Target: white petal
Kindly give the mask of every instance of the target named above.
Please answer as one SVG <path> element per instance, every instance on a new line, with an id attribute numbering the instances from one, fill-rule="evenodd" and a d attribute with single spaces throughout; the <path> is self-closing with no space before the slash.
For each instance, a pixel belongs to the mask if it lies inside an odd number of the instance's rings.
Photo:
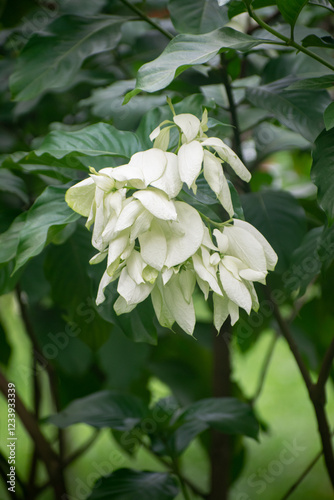
<path id="1" fill-rule="evenodd" d="M 249 292 L 247 288 L 243 282 L 236 280 L 230 272 L 226 269 L 222 263 L 219 267 L 220 279 L 223 289 L 228 297 L 240 307 L 246 310 L 249 315 L 251 308 L 252 304 L 252 300 Z"/>
<path id="2" fill-rule="evenodd" d="M 228 307 L 229 298 L 223 297 L 214 293 L 213 295 L 214 317 L 214 325 L 217 331 L 220 332 L 222 326 L 226 320 L 229 314 Z"/>
<path id="3" fill-rule="evenodd" d="M 135 241 L 136 238 L 141 234 L 147 231 L 149 228 L 151 224 L 153 217 L 151 213 L 146 210 L 144 210 L 136 219 L 131 229 L 130 236 L 130 241 Z"/>
<path id="4" fill-rule="evenodd" d="M 125 184 L 129 182 L 136 188 L 143 188 L 146 186 L 145 182 L 144 175 L 141 169 L 130 161 L 129 164 L 123 165 L 113 168 L 113 175 L 114 179 L 121 183 Z"/>
<path id="5" fill-rule="evenodd" d="M 168 199 L 167 195 L 163 192 L 155 188 L 148 188 L 144 190 L 136 191 L 133 195 L 133 197 L 139 200 L 146 209 L 150 212 L 156 217 L 160 219 L 167 220 L 177 220 L 177 215 L 174 203 Z"/>
<path id="6" fill-rule="evenodd" d="M 143 211 L 143 207 L 141 203 L 132 197 L 126 200 L 126 203 L 118 218 L 115 228 L 115 232 L 121 231 L 133 225 L 133 224 L 136 219 Z"/>
<path id="7" fill-rule="evenodd" d="M 167 162 L 164 152 L 159 149 L 153 148 L 148 150 L 136 153 L 131 157 L 129 164 L 130 167 L 136 167 L 140 169 L 143 174 L 146 186 L 156 180 L 160 178 L 164 171 L 166 166 Z"/>
<path id="8" fill-rule="evenodd" d="M 195 274 L 192 270 L 188 269 L 180 272 L 179 275 L 180 288 L 184 297 L 188 304 L 192 299 L 192 297 L 194 290 L 196 282 L 196 278 Z"/>
<path id="9" fill-rule="evenodd" d="M 173 153 L 166 152 L 167 165 L 163 174 L 158 180 L 151 183 L 151 185 L 163 191 L 171 198 L 175 198 L 179 193 L 182 188 L 182 182 L 180 178 L 178 164 L 178 157 Z"/>
<path id="10" fill-rule="evenodd" d="M 93 180 L 96 185 L 97 186 L 102 190 L 106 192 L 109 192 L 115 186 L 115 182 L 114 179 L 110 178 L 109 176 L 100 174 L 99 173 L 97 174 L 91 174 L 90 176 Z"/>
<path id="11" fill-rule="evenodd" d="M 224 228 L 224 235 L 228 237 L 229 243 L 228 252 L 229 254 L 238 258 L 244 262 L 246 266 L 257 271 L 266 272 L 267 266 L 263 247 L 255 237 L 248 231 L 237 226 L 229 226 Z"/>
<path id="12" fill-rule="evenodd" d="M 167 245 L 166 238 L 159 224 L 156 220 L 153 220 L 150 229 L 146 232 L 140 235 L 139 234 L 139 239 L 141 255 L 143 259 L 147 264 L 156 269 L 160 271 L 162 268 L 164 266 L 167 254 Z"/>
<path id="13" fill-rule="evenodd" d="M 204 235 L 203 223 L 200 216 L 196 210 L 186 203 L 177 201 L 175 204 L 178 218 L 177 222 L 160 223 L 167 240 L 167 256 L 165 264 L 168 267 L 172 267 L 181 264 L 194 255 L 200 246 Z M 176 228 L 179 232 L 177 234 Z"/>
<path id="14" fill-rule="evenodd" d="M 223 295 L 218 283 L 216 276 L 215 270 L 212 266 L 208 269 L 204 266 L 202 260 L 198 254 L 194 254 L 192 258 L 195 271 L 197 275 L 202 281 L 206 281 L 210 286 L 213 291 L 220 295 Z"/>
<path id="15" fill-rule="evenodd" d="M 110 242 L 108 252 L 108 259 L 107 270 L 111 264 L 122 254 L 129 243 L 129 231 L 124 231 L 118 235 L 115 239 Z"/>
<path id="16" fill-rule="evenodd" d="M 170 126 L 162 129 L 159 135 L 155 140 L 154 143 L 154 147 L 163 151 L 167 151 L 167 150 L 169 146 L 170 136 Z"/>
<path id="17" fill-rule="evenodd" d="M 99 286 L 96 300 L 96 304 L 98 305 L 105 301 L 105 297 L 104 290 L 113 279 L 107 272 L 106 270 L 103 275 L 99 284 Z"/>
<path id="18" fill-rule="evenodd" d="M 119 278 L 117 289 L 118 293 L 124 298 L 128 305 L 137 304 L 141 302 L 147 298 L 151 291 L 154 285 L 148 283 L 138 284 L 130 277 L 128 273 L 127 268 L 123 268 L 123 269 Z"/>
<path id="19" fill-rule="evenodd" d="M 274 269 L 278 258 L 276 253 L 266 239 L 254 226 L 247 222 L 239 219 L 234 219 L 234 225 L 241 228 L 246 230 L 254 236 L 262 246 L 266 257 L 267 263 L 267 267 L 270 271 Z"/>
<path id="20" fill-rule="evenodd" d="M 204 296 L 205 300 L 207 300 L 209 295 L 210 289 L 210 288 L 209 284 L 205 281 L 203 281 L 197 274 L 196 278 L 198 285 Z"/>
<path id="21" fill-rule="evenodd" d="M 234 151 L 221 140 L 222 139 L 212 137 L 203 141 L 202 144 L 204 146 L 212 146 L 215 150 L 224 161 L 228 163 L 238 176 L 245 181 L 249 182 L 251 178 L 251 174 Z"/>
<path id="22" fill-rule="evenodd" d="M 219 250 L 222 254 L 225 254 L 227 252 L 229 244 L 229 240 L 227 236 L 217 229 L 214 229 L 213 233 L 217 241 L 217 245 Z"/>
<path id="23" fill-rule="evenodd" d="M 231 320 L 231 324 L 232 326 L 238 321 L 239 317 L 239 309 L 238 305 L 233 302 L 234 301 L 229 300 L 228 303 L 228 308 Z"/>
<path id="24" fill-rule="evenodd" d="M 206 225 L 205 227 L 204 225 L 204 232 L 203 237 L 202 244 L 206 247 L 213 250 L 218 250 L 218 249 L 214 244 L 212 241 L 209 230 Z"/>
<path id="25" fill-rule="evenodd" d="M 152 302 L 156 316 L 161 326 L 171 329 L 175 321 L 174 317 L 166 305 L 163 295 L 163 288 L 156 285 L 151 292 L 151 296 Z"/>
<path id="26" fill-rule="evenodd" d="M 260 282 L 264 280 L 266 277 L 266 273 L 258 271 L 254 271 L 253 269 L 242 269 L 244 270 L 240 270 L 239 273 L 240 277 L 246 280 L 251 281 L 256 281 Z"/>
<path id="27" fill-rule="evenodd" d="M 178 160 L 180 176 L 181 180 L 187 184 L 189 189 L 200 173 L 202 165 L 203 157 L 203 149 L 201 145 L 198 141 L 194 141 L 187 144 L 183 144 L 180 148 L 178 154 Z"/>
<path id="28" fill-rule="evenodd" d="M 190 335 L 192 336 L 196 321 L 194 306 L 192 300 L 188 303 L 185 299 L 182 292 L 179 277 L 179 275 L 174 275 L 164 288 L 164 298 L 166 302 L 166 305 L 174 317 L 176 321 L 183 330 Z"/>
<path id="29" fill-rule="evenodd" d="M 222 168 L 221 161 L 214 155 L 211 152 L 204 150 L 204 155 L 203 170 L 204 176 L 210 187 L 214 192 L 222 205 L 227 212 L 232 218 L 234 211 L 230 190 Z"/>
<path id="30" fill-rule="evenodd" d="M 94 200 L 96 188 L 94 182 L 91 178 L 87 178 L 71 187 L 66 191 L 65 198 L 66 203 L 76 212 L 83 216 L 88 217 L 90 214 L 91 208 Z"/>
<path id="31" fill-rule="evenodd" d="M 223 257 L 222 261 L 224 266 L 234 277 L 236 279 L 241 282 L 241 279 L 239 275 L 240 270 L 247 268 L 247 267 L 243 262 L 236 258 L 232 256 L 227 255 Z"/>
<path id="32" fill-rule="evenodd" d="M 165 268 L 162 272 L 161 277 L 162 275 L 162 281 L 164 285 L 168 282 L 173 275 L 174 273 L 172 268 Z"/>
<path id="33" fill-rule="evenodd" d="M 144 283 L 144 280 L 142 275 L 144 267 L 146 265 L 138 251 L 132 251 L 131 254 L 128 259 L 126 264 L 128 273 L 129 275 L 136 284 Z"/>
<path id="34" fill-rule="evenodd" d="M 115 302 L 113 307 L 117 315 L 121 315 L 122 314 L 131 312 L 136 306 L 138 304 L 130 304 L 130 306 L 122 296 L 119 296 Z"/>
<path id="35" fill-rule="evenodd" d="M 150 140 L 153 141 L 157 138 L 160 133 L 161 129 L 159 125 L 158 127 L 157 127 L 153 130 L 149 136 Z"/>
<path id="36" fill-rule="evenodd" d="M 199 119 L 195 116 L 191 114 L 186 113 L 180 114 L 173 117 L 173 119 L 176 124 L 181 130 L 185 137 L 186 142 L 190 142 L 198 135 L 201 123 Z"/>
<path id="37" fill-rule="evenodd" d="M 89 261 L 90 264 L 92 265 L 97 264 L 101 262 L 106 258 L 108 251 L 107 250 L 98 253 L 92 257 Z"/>

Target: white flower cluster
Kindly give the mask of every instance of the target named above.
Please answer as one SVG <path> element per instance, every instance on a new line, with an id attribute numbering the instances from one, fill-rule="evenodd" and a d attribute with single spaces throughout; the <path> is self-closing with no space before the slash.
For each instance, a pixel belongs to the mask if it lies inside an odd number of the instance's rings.
<path id="1" fill-rule="evenodd" d="M 253 281 L 264 283 L 268 270 L 274 269 L 278 257 L 265 238 L 249 223 L 236 219 L 216 225 L 212 236 L 197 210 L 190 205 L 177 199 L 184 183 L 196 193 L 196 180 L 201 172 L 222 205 L 232 218 L 234 212 L 229 188 L 222 166 L 224 162 L 228 163 L 239 177 L 246 181 L 250 181 L 250 173 L 237 156 L 221 139 L 206 136 L 207 126 L 207 114 L 205 110 L 201 121 L 191 114 L 174 115 L 173 121 L 165 121 L 151 133 L 150 137 L 154 142 L 154 148 L 133 155 L 128 164 L 112 168 L 104 168 L 97 172 L 93 169 L 89 178 L 71 187 L 66 194 L 66 201 L 73 210 L 86 217 L 88 229 L 93 223 L 92 244 L 99 251 L 91 260 L 92 265 L 107 258 L 107 265 L 99 286 L 97 304 L 104 302 L 104 290 L 109 283 L 118 279 L 117 291 L 120 295 L 113 306 L 117 314 L 129 312 L 150 295 L 160 325 L 171 328 L 176 321 L 185 332 L 192 335 L 196 322 L 193 300 L 196 282 L 207 300 L 210 290 L 213 294 L 215 328 L 219 330 L 229 314 L 233 325 L 238 320 L 240 307 L 248 312 L 259 307 Z M 168 152 L 171 127 L 176 127 L 179 132 L 179 145 L 176 153 Z"/>

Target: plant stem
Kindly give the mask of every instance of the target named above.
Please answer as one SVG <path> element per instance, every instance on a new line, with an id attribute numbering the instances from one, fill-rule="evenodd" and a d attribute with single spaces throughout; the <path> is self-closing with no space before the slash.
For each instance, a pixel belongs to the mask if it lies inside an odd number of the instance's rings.
<path id="1" fill-rule="evenodd" d="M 285 42 L 287 46 L 293 47 L 298 51 L 302 52 L 325 66 L 334 71 L 334 66 L 324 59 L 313 52 L 304 47 L 290 38 L 287 37 L 274 29 L 269 25 L 262 20 L 254 11 L 251 6 L 248 2 L 244 2 L 247 8 L 250 17 L 254 20 L 264 29 L 279 39 Z"/>
<path id="2" fill-rule="evenodd" d="M 277 341 L 279 337 L 277 333 L 275 332 L 274 336 L 272 338 L 265 357 L 261 370 L 259 378 L 259 380 L 257 388 L 253 396 L 250 401 L 250 402 L 253 406 L 259 397 L 263 388 L 265 380 L 268 370 L 274 351 Z"/>
<path id="3" fill-rule="evenodd" d="M 211 432 L 212 442 L 210 458 L 211 466 L 211 487 L 210 500 L 227 500 L 230 485 L 231 449 L 231 441 L 230 436 L 214 430 Z M 214 397 L 227 397 L 231 395 L 231 375 L 230 352 L 231 328 L 229 320 L 226 320 L 218 336 L 215 330 L 213 333 L 213 393 Z"/>
<path id="4" fill-rule="evenodd" d="M 176 457 L 172 457 L 173 466 L 175 473 L 179 479 L 180 484 L 184 500 L 190 500 L 190 498 L 185 481 L 180 470 L 178 459 Z"/>
<path id="5" fill-rule="evenodd" d="M 134 12 L 136 13 L 144 20 L 165 36 L 170 40 L 174 39 L 173 38 L 173 35 L 160 26 L 160 25 L 147 16 L 143 11 L 133 4 L 127 0 L 121 0 L 121 2 Z"/>
<path id="6" fill-rule="evenodd" d="M 319 391 L 323 390 L 323 388 L 324 388 L 328 378 L 329 378 L 330 372 L 334 357 L 334 337 L 325 355 L 319 374 L 318 380 L 316 386 Z"/>
<path id="7" fill-rule="evenodd" d="M 309 372 L 304 363 L 297 346 L 290 332 L 288 325 L 282 316 L 277 305 L 269 293 L 269 297 L 273 307 L 273 313 L 276 320 L 283 335 L 287 341 L 291 351 L 296 361 L 308 391 L 309 397 L 313 405 L 317 421 L 319 434 L 321 439 L 324 458 L 328 474 L 334 489 L 334 455 L 331 440 L 331 434 L 325 409 L 326 400 L 325 397 L 324 386 L 319 386 L 319 378 L 317 384 L 313 384 Z M 333 358 L 333 341 L 328 350 L 320 372 L 321 376 L 321 383 L 325 383 L 327 379 L 327 374 L 330 368 L 331 361 Z"/>

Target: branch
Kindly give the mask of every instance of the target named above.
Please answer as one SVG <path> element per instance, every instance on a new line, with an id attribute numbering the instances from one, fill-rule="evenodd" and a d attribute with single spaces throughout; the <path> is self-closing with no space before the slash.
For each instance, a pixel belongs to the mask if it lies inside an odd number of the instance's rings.
<path id="1" fill-rule="evenodd" d="M 131 3 L 127 0 L 121 0 L 121 2 L 134 12 L 138 14 L 141 18 L 152 26 L 170 40 L 172 40 L 173 39 L 173 35 L 163 28 L 149 17 L 140 9 L 138 7 Z"/>
<path id="2" fill-rule="evenodd" d="M 324 388 L 328 378 L 329 378 L 330 372 L 334 358 L 334 337 L 325 355 L 322 365 L 320 369 L 318 380 L 316 384 L 317 391 L 318 390 L 322 392 Z"/>
<path id="3" fill-rule="evenodd" d="M 34 415 L 26 408 L 19 395 L 16 393 L 15 397 L 16 411 L 28 433 L 31 437 L 35 444 L 38 454 L 45 464 L 53 488 L 57 499 L 62 497 L 66 493 L 63 479 L 59 473 L 59 458 L 50 445 L 40 430 Z M 2 372 L 0 370 L 0 390 L 7 399 L 8 396 L 8 381 Z"/>
<path id="4" fill-rule="evenodd" d="M 279 337 L 277 333 L 275 333 L 271 340 L 271 342 L 268 348 L 260 373 L 258 385 L 253 396 L 250 401 L 250 405 L 254 405 L 261 393 L 264 385 L 265 380 L 268 370 L 274 351 L 277 341 Z"/>
<path id="5" fill-rule="evenodd" d="M 244 1 L 250 17 L 258 23 L 258 25 L 279 39 L 285 42 L 287 46 L 292 46 L 298 51 L 302 52 L 312 58 L 316 60 L 333 71 L 334 71 L 334 66 L 324 59 L 296 42 L 292 39 L 287 37 L 274 29 L 269 25 L 262 20 L 254 11 L 248 1 Z"/>

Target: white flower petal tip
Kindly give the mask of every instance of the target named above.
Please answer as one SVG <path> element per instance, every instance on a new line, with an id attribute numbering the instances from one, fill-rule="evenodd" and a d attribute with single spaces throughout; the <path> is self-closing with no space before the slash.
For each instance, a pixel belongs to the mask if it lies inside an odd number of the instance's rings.
<path id="1" fill-rule="evenodd" d="M 180 114 L 173 117 L 174 122 L 181 130 L 185 138 L 187 143 L 191 142 L 198 134 L 200 129 L 201 123 L 199 119 L 195 116 L 191 114 L 186 113 L 184 114 Z"/>
<path id="2" fill-rule="evenodd" d="M 196 180 L 200 173 L 202 167 L 203 157 L 203 150 L 201 144 L 197 141 L 193 141 L 182 145 L 179 150 L 178 155 L 178 160 L 180 176 L 181 180 L 186 183 L 189 189 L 191 188 L 193 184 Z"/>
<path id="3" fill-rule="evenodd" d="M 211 137 L 201 142 L 202 146 L 208 146 L 213 148 L 217 152 L 221 159 L 229 164 L 234 171 L 240 178 L 246 182 L 249 182 L 251 178 L 251 174 L 233 150 L 228 146 L 219 138 Z"/>
<path id="4" fill-rule="evenodd" d="M 135 198 L 139 200 L 143 206 L 145 208 L 155 217 L 164 220 L 177 221 L 177 214 L 174 203 L 173 201 L 169 200 L 167 195 L 162 191 L 158 189 L 154 188 L 148 188 L 144 190 L 137 191 L 133 194 L 133 198 Z"/>

